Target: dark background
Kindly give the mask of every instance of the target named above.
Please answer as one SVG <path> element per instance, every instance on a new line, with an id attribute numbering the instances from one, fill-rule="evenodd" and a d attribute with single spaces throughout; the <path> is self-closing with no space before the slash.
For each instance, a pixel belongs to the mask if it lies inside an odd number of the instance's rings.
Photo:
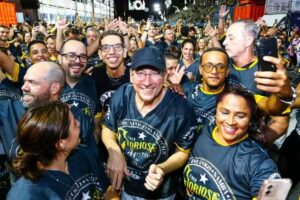
<path id="1" fill-rule="evenodd" d="M 146 6 L 149 10 L 148 12 L 142 11 L 137 10 L 131 11 L 128 10 L 128 1 L 130 0 L 114 0 L 115 6 L 115 16 L 121 16 L 121 17 L 126 19 L 128 16 L 132 16 L 133 18 L 137 20 L 146 19 L 148 18 L 148 15 L 155 15 L 153 16 L 157 19 L 159 18 L 156 12 L 154 12 L 153 7 L 154 4 L 156 3 L 160 3 L 162 12 L 164 12 L 164 10 L 167 14 L 171 14 L 175 12 L 175 10 L 172 6 L 172 4 L 168 10 L 166 10 L 165 1 L 163 0 L 145 0 Z M 180 9 L 184 7 L 184 0 L 172 0 L 173 5 L 177 6 Z M 188 0 L 187 3 L 188 5 L 191 1 L 192 3 L 192 0 Z"/>

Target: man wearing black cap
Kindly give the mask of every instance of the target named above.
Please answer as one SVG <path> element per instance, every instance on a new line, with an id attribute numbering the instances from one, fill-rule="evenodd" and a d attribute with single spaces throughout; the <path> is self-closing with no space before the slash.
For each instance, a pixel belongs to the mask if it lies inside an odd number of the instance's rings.
<path id="1" fill-rule="evenodd" d="M 120 87 L 115 93 L 105 117 L 102 135 L 102 139 L 109 153 L 109 158 L 107 164 L 108 173 L 112 184 L 112 188 L 117 190 L 121 188 L 123 176 L 127 176 L 123 181 L 122 199 L 174 199 L 177 186 L 178 177 L 180 174 L 174 172 L 186 162 L 195 135 L 196 125 L 195 118 L 192 111 L 185 100 L 179 96 L 163 88 L 166 67 L 164 57 L 158 49 L 152 47 L 148 47 L 137 51 L 132 60 L 130 75 L 131 84 L 126 84 Z"/>

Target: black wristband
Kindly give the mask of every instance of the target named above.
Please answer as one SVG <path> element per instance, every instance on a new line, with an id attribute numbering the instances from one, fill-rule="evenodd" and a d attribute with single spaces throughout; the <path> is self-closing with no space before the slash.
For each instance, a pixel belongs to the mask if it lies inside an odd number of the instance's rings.
<path id="1" fill-rule="evenodd" d="M 124 36 L 128 36 L 128 33 L 124 33 L 126 34 L 121 34 Z"/>

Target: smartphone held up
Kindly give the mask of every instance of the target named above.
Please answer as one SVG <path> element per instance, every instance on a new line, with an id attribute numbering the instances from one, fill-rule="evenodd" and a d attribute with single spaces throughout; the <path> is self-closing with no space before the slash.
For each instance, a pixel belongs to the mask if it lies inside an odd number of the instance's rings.
<path id="1" fill-rule="evenodd" d="M 272 37 L 270 38 L 263 38 L 259 39 L 256 43 L 256 48 L 258 60 L 259 70 L 262 71 L 271 71 L 275 72 L 277 68 L 276 67 L 274 64 L 263 60 L 263 57 L 266 56 L 278 57 L 277 42 L 276 38 Z"/>

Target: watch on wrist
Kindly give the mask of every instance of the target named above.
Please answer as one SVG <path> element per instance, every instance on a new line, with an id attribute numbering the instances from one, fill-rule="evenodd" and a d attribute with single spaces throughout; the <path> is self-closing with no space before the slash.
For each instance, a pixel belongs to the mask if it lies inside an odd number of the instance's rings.
<path id="1" fill-rule="evenodd" d="M 292 97 L 289 99 L 284 99 L 280 98 L 281 103 L 282 102 L 290 105 L 294 103 L 296 99 L 297 96 L 296 91 L 294 87 L 291 87 L 292 91 Z"/>

